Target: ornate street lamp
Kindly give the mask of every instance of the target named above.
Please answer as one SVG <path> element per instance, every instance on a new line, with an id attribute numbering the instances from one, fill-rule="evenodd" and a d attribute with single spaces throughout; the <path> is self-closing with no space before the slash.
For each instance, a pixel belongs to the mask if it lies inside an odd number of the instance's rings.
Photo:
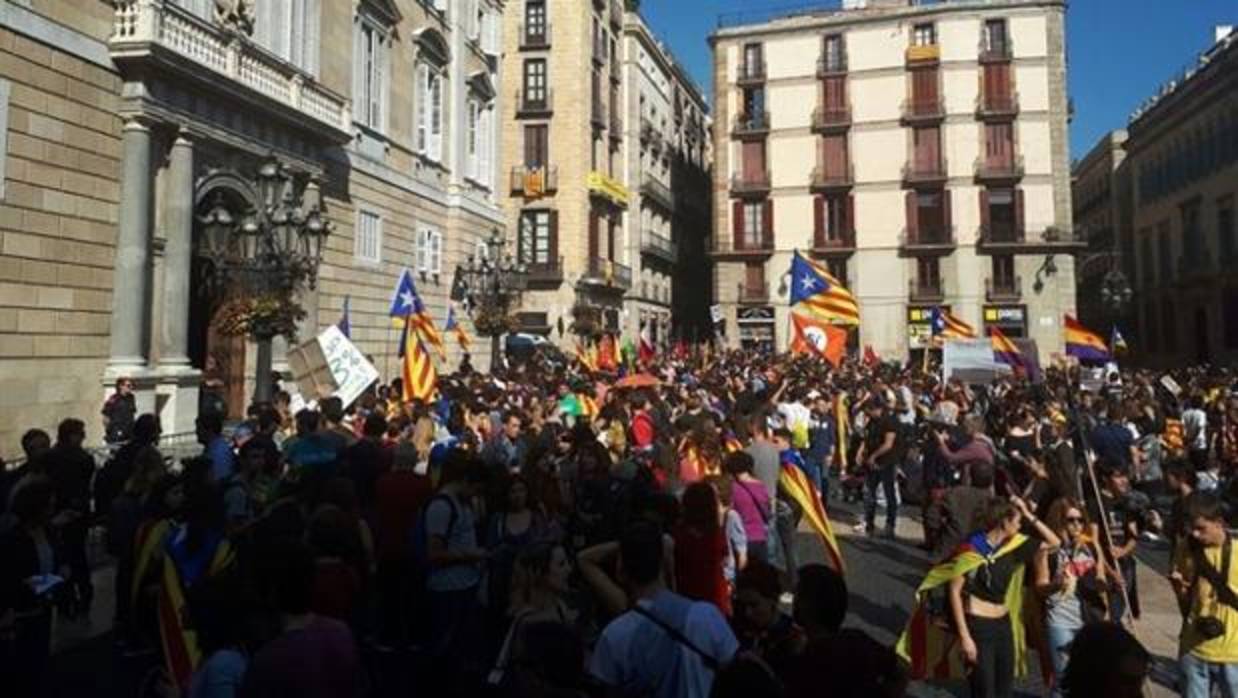
<path id="1" fill-rule="evenodd" d="M 488 239 L 482 242 L 486 254 L 470 256 L 456 268 L 452 294 L 453 300 L 462 300 L 470 313 L 479 334 L 491 338 L 491 371 L 497 368 L 500 354 L 500 339 L 503 334 L 515 331 L 517 324 L 511 312 L 526 285 L 528 268 L 505 252 L 505 240 L 501 231 L 495 227 Z"/>
<path id="2" fill-rule="evenodd" d="M 330 235 L 332 225 L 324 218 L 324 209 L 317 183 L 311 180 L 302 186 L 287 166 L 270 156 L 259 168 L 253 182 L 257 200 L 255 206 L 238 219 L 227 207 L 222 195 L 216 197 L 205 214 L 198 217 L 204 231 L 202 254 L 210 263 L 211 281 L 237 295 L 231 321 L 225 325 L 236 334 L 246 334 L 257 342 L 257 353 L 254 402 L 269 402 L 272 397 L 272 341 L 277 335 L 295 339 L 296 323 L 306 315 L 296 298 L 302 287 L 315 288 L 325 239 Z"/>
<path id="3" fill-rule="evenodd" d="M 1133 290 L 1124 273 L 1116 266 L 1103 277 L 1100 293 L 1101 301 L 1115 321 L 1123 316 L 1133 297 Z"/>

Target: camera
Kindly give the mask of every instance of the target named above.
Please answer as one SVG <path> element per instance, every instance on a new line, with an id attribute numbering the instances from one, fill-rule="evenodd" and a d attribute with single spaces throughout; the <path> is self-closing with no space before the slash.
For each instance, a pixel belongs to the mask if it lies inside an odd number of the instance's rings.
<path id="1" fill-rule="evenodd" d="M 1225 635 L 1225 627 L 1223 622 L 1217 618 L 1212 616 L 1205 616 L 1195 619 L 1193 626 L 1195 631 L 1206 640 L 1211 640 Z"/>

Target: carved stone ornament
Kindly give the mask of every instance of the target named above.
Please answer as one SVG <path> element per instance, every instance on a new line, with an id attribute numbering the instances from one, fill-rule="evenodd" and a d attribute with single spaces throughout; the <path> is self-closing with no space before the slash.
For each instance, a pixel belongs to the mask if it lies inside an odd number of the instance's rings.
<path id="1" fill-rule="evenodd" d="M 255 17 L 253 4 L 255 0 L 215 0 L 215 13 L 214 18 L 216 24 L 226 29 L 248 36 L 252 35 L 254 27 Z"/>

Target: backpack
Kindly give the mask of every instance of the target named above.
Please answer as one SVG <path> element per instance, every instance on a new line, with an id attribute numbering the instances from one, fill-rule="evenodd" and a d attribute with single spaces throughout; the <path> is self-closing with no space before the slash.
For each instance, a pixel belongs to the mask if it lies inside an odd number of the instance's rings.
<path id="1" fill-rule="evenodd" d="M 450 512 L 445 537 L 449 542 L 458 518 L 458 508 L 453 498 L 445 494 L 439 493 L 430 498 L 426 503 L 419 515 L 413 531 L 411 543 L 412 562 L 419 575 L 427 575 L 431 568 L 429 560 L 428 549 L 429 536 L 426 524 L 427 515 L 431 504 L 437 500 L 446 502 Z"/>

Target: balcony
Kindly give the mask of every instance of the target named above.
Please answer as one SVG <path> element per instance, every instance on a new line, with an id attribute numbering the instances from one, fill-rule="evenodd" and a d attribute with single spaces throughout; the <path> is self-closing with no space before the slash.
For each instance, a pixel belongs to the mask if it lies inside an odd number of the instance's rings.
<path id="1" fill-rule="evenodd" d="M 819 106 L 814 109 L 812 116 L 812 129 L 815 133 L 826 134 L 844 131 L 850 128 L 852 120 L 851 106 Z"/>
<path id="2" fill-rule="evenodd" d="M 842 169 L 828 168 L 818 165 L 812 172 L 810 178 L 810 190 L 814 193 L 829 193 L 848 190 L 854 185 L 854 177 L 852 164 L 848 163 Z"/>
<path id="3" fill-rule="evenodd" d="M 1013 184 L 1024 177 L 1024 161 L 1022 155 L 1014 158 L 991 160 L 983 158 L 977 158 L 974 163 L 975 181 L 980 184 Z"/>
<path id="4" fill-rule="evenodd" d="M 755 60 L 748 60 L 742 59 L 737 67 L 736 82 L 737 86 L 755 86 L 764 83 L 766 76 L 766 67 L 763 58 L 759 58 Z"/>
<path id="5" fill-rule="evenodd" d="M 732 176 L 730 186 L 731 195 L 738 197 L 760 197 L 768 194 L 771 189 L 769 170 L 754 174 L 747 174 L 737 173 Z"/>
<path id="6" fill-rule="evenodd" d="M 631 288 L 632 280 L 631 268 L 613 261 L 596 257 L 590 257 L 588 263 L 586 273 L 581 279 L 581 283 L 620 290 L 627 290 Z"/>
<path id="7" fill-rule="evenodd" d="M 774 251 L 773 236 L 772 232 L 763 232 L 752 235 L 746 235 L 737 240 L 734 235 L 714 236 L 711 253 L 714 257 L 724 259 L 741 259 L 766 258 L 772 255 Z"/>
<path id="8" fill-rule="evenodd" d="M 640 190 L 643 196 L 669 213 L 674 213 L 676 203 L 674 195 L 669 187 L 665 184 L 646 173 L 642 178 Z"/>
<path id="9" fill-rule="evenodd" d="M 900 255 L 905 257 L 918 256 L 939 256 L 951 254 L 956 245 L 953 226 L 946 226 L 938 225 L 913 232 L 904 229 L 900 237 Z"/>
<path id="10" fill-rule="evenodd" d="M 768 111 L 763 111 L 752 114 L 741 113 L 736 115 L 733 126 L 732 133 L 733 137 L 740 138 L 762 137 L 770 131 L 770 117 Z"/>
<path id="11" fill-rule="evenodd" d="M 1020 275 L 1013 278 L 985 278 L 985 293 L 986 301 L 992 303 L 1009 303 L 1021 301 L 1022 295 L 1022 283 Z"/>
<path id="12" fill-rule="evenodd" d="M 511 167 L 510 176 L 510 190 L 513 195 L 517 195 L 532 199 L 541 197 L 557 191 L 557 167 L 555 166 L 533 168 L 521 166 Z"/>
<path id="13" fill-rule="evenodd" d="M 763 305 L 769 303 L 770 295 L 768 282 L 756 283 L 740 282 L 737 286 L 737 302 L 740 304 L 758 304 Z"/>
<path id="14" fill-rule="evenodd" d="M 178 89 L 201 94 L 209 102 L 220 90 L 254 110 L 251 114 L 260 120 L 273 116 L 315 131 L 329 142 L 345 143 L 352 139 L 353 119 L 348 100 L 321 85 L 314 77 L 228 29 L 201 18 L 174 3 L 148 0 L 115 0 L 112 33 L 108 40 L 109 56 L 127 76 L 131 67 L 145 74 L 161 70 L 172 77 L 166 84 L 183 83 Z"/>
<path id="15" fill-rule="evenodd" d="M 642 117 L 639 136 L 642 143 L 647 145 L 655 152 L 661 149 L 663 142 L 663 137 L 661 132 L 656 125 L 647 119 Z"/>
<path id="16" fill-rule="evenodd" d="M 945 119 L 946 113 L 943 98 L 916 98 L 904 100 L 901 105 L 901 122 L 904 126 L 927 125 L 939 123 Z"/>
<path id="17" fill-rule="evenodd" d="M 678 260 L 678 244 L 670 238 L 651 231 L 647 231 L 642 234 L 641 241 L 641 252 L 662 260 L 670 264 L 675 264 Z"/>
<path id="18" fill-rule="evenodd" d="M 942 279 L 909 279 L 909 301 L 917 304 L 935 304 L 944 301 L 945 296 Z"/>
<path id="19" fill-rule="evenodd" d="M 564 281 L 563 257 L 550 260 L 525 262 L 527 269 L 525 277 L 526 282 L 529 287 L 542 287 L 551 286 L 556 287 Z"/>
<path id="20" fill-rule="evenodd" d="M 550 87 L 543 90 L 528 92 L 519 88 L 516 93 L 516 118 L 545 118 L 553 115 L 553 91 Z"/>
<path id="21" fill-rule="evenodd" d="M 1005 94 L 981 94 L 976 101 L 976 116 L 978 120 L 989 122 L 994 121 L 1005 121 L 1015 119 L 1019 112 L 1019 96 L 1017 92 L 1012 92 Z"/>
<path id="22" fill-rule="evenodd" d="M 936 63 L 940 61 L 940 46 L 937 44 L 927 44 L 929 45 L 909 46 L 905 52 L 905 60 L 908 65 L 918 65 Z"/>
<path id="23" fill-rule="evenodd" d="M 605 127 L 607 122 L 606 115 L 606 109 L 601 99 L 595 97 L 591 103 L 591 122 L 594 127 L 601 128 Z"/>
<path id="24" fill-rule="evenodd" d="M 852 228 L 838 231 L 828 231 L 821 230 L 815 231 L 813 245 L 811 251 L 814 256 L 823 257 L 848 255 L 856 251 L 855 232 Z"/>
<path id="25" fill-rule="evenodd" d="M 990 63 L 1009 62 L 1012 58 L 1012 45 L 1009 38 L 997 40 L 992 40 L 986 39 L 982 40 L 979 46 L 979 63 Z"/>
<path id="26" fill-rule="evenodd" d="M 848 62 L 846 53 L 842 53 L 834 56 L 822 56 L 818 58 L 817 65 L 817 76 L 821 78 L 846 74 L 848 71 Z"/>
<path id="27" fill-rule="evenodd" d="M 518 26 L 519 50 L 544 50 L 551 48 L 551 25 L 547 23 L 530 25 L 521 22 Z"/>
<path id="28" fill-rule="evenodd" d="M 1012 223 L 989 223 L 980 227 L 977 243 L 978 251 L 987 254 L 1009 254 L 1017 252 L 1025 242 L 1025 231 Z"/>
<path id="29" fill-rule="evenodd" d="M 905 164 L 902 170 L 902 177 L 905 188 L 917 188 L 943 184 L 948 178 L 948 168 L 947 163 L 944 158 L 937 162 L 919 163 L 914 161 Z"/>

